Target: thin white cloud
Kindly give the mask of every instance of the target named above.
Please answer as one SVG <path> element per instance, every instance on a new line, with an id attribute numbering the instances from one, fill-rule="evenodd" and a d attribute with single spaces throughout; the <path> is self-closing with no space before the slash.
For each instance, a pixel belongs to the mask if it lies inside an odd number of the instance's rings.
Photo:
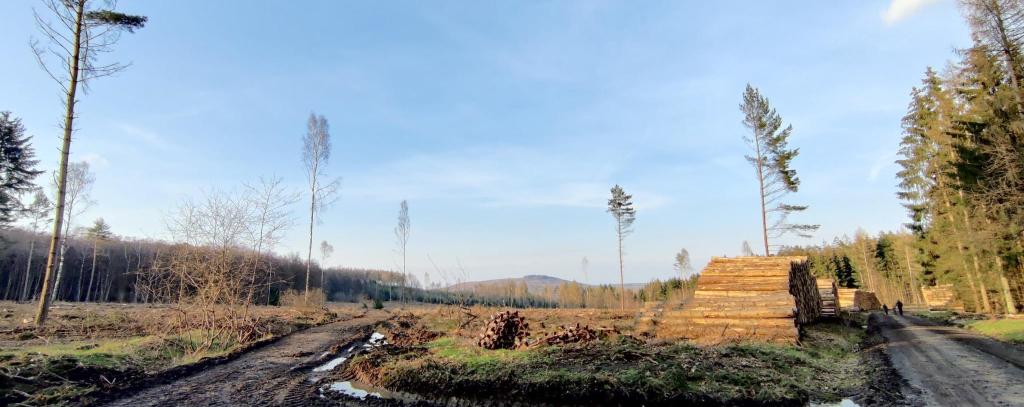
<path id="1" fill-rule="evenodd" d="M 888 25 L 892 25 L 901 21 L 918 12 L 928 6 L 938 3 L 941 0 L 892 0 L 888 8 L 882 14 L 883 21 Z"/>
<path id="2" fill-rule="evenodd" d="M 387 164 L 376 171 L 347 177 L 352 183 L 345 188 L 350 193 L 367 198 L 387 202 L 405 199 L 442 199 L 456 197 L 486 207 L 545 206 L 562 207 L 602 208 L 606 203 L 612 179 L 621 157 L 596 158 L 575 163 L 565 157 L 575 155 L 568 152 L 555 153 L 522 148 L 495 147 L 491 148 L 476 148 L 410 157 Z M 625 185 L 628 191 L 634 194 L 636 205 L 646 209 L 662 206 L 670 201 L 667 197 L 636 187 Z"/>
<path id="3" fill-rule="evenodd" d="M 87 153 L 80 156 L 80 160 L 86 162 L 94 168 L 103 168 L 108 167 L 110 163 L 108 159 L 101 155 L 97 153 Z"/>
<path id="4" fill-rule="evenodd" d="M 172 144 L 156 133 L 134 125 L 123 123 L 116 126 L 127 135 L 142 141 L 150 146 L 160 150 L 169 150 L 174 147 Z"/>

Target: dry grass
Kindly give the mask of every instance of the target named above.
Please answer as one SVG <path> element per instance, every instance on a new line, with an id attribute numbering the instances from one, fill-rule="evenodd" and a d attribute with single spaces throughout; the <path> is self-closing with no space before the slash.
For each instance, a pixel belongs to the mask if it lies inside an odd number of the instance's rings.
<path id="1" fill-rule="evenodd" d="M 89 395 L 96 391 L 108 391 L 130 386 L 147 375 L 156 373 L 172 367 L 194 363 L 208 357 L 214 357 L 243 349 L 261 339 L 287 334 L 296 330 L 364 313 L 360 304 L 329 304 L 313 310 L 282 307 L 248 307 L 247 316 L 260 320 L 261 334 L 243 343 L 230 336 L 199 330 L 180 331 L 168 329 L 168 324 L 183 313 L 179 307 L 167 305 L 84 304 L 58 303 L 52 308 L 50 318 L 45 327 L 37 330 L 31 323 L 34 305 L 0 302 L 0 405 L 19 403 L 31 405 L 47 405 L 57 403 L 77 404 L 88 400 Z M 96 381 L 99 375 L 113 381 Z"/>

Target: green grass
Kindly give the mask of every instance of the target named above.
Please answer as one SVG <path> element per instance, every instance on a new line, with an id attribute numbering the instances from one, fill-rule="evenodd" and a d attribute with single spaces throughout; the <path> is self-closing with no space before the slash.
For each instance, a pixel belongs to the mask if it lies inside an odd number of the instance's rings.
<path id="1" fill-rule="evenodd" d="M 1024 320 L 1018 319 L 1004 319 L 1000 320 L 982 320 L 970 322 L 967 326 L 968 329 L 1000 340 L 1015 343 L 1024 344 Z"/>
<path id="2" fill-rule="evenodd" d="M 916 312 L 912 315 L 941 324 L 952 324 L 953 319 L 957 317 L 956 313 L 949 311 L 922 311 Z"/>
<path id="3" fill-rule="evenodd" d="M 807 328 L 803 347 L 750 343 L 702 349 L 685 343 L 646 343 L 624 336 L 591 343 L 543 347 L 524 350 L 484 350 L 464 339 L 444 337 L 425 344 L 425 349 L 404 353 L 358 356 L 349 366 L 355 370 L 376 372 L 367 376 L 379 378 L 373 385 L 430 395 L 468 397 L 480 394 L 502 394 L 505 398 L 532 401 L 584 403 L 588 401 L 610 403 L 644 400 L 656 403 L 713 400 L 728 404 L 741 401 L 770 403 L 814 400 L 837 400 L 867 380 L 867 372 L 857 352 L 864 335 L 862 330 L 835 324 L 821 324 Z"/>

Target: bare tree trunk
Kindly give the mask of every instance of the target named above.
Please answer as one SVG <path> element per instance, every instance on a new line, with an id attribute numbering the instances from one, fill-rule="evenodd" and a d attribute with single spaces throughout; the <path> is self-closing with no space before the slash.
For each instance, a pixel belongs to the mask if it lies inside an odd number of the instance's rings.
<path id="1" fill-rule="evenodd" d="M 618 250 L 619 259 L 620 279 L 620 310 L 624 310 L 625 297 L 624 284 L 624 273 L 623 250 L 622 246 L 623 238 L 622 221 L 618 219 L 617 224 Z"/>
<path id="2" fill-rule="evenodd" d="M 86 293 L 86 297 L 85 301 L 89 302 L 91 295 L 95 274 L 96 265 L 97 249 L 97 242 L 98 241 L 94 240 L 93 255 L 92 254 L 91 271 L 88 286 Z"/>
<path id="3" fill-rule="evenodd" d="M 304 303 L 308 303 L 311 267 L 311 261 L 313 241 L 313 235 L 315 219 L 316 203 L 316 187 L 315 176 L 314 174 L 313 188 L 311 188 L 311 199 L 310 216 L 309 235 L 305 282 Z"/>
<path id="4" fill-rule="evenodd" d="M 34 231 L 31 239 L 25 276 L 25 280 L 23 284 L 21 295 L 19 298 L 22 302 L 28 300 L 29 296 L 29 289 L 31 284 L 32 278 L 32 274 L 31 272 L 34 254 L 35 238 Z"/>
<path id="5" fill-rule="evenodd" d="M 916 279 L 913 273 L 912 263 L 911 261 L 909 244 L 904 246 L 905 257 L 907 265 L 909 283 L 910 283 L 911 294 L 911 298 L 915 304 L 919 304 L 923 303 L 921 296 L 921 293 L 917 285 Z"/>
<path id="6" fill-rule="evenodd" d="M 64 221 L 65 197 L 68 161 L 73 128 L 75 100 L 79 76 L 79 68 L 81 52 L 81 37 L 83 29 L 83 23 L 85 2 L 80 0 L 77 4 L 74 38 L 73 53 L 70 63 L 70 78 L 67 95 L 63 138 L 58 173 L 57 192 L 54 222 L 46 268 L 44 274 L 40 300 L 35 319 L 35 324 L 40 327 L 44 325 L 49 312 L 51 286 L 54 285 L 53 277 L 58 248 L 61 240 L 61 229 Z"/>
<path id="7" fill-rule="evenodd" d="M 762 221 L 762 230 L 764 250 L 764 256 L 770 256 L 769 243 L 767 229 L 767 216 L 763 166 L 760 141 L 759 136 L 755 133 L 755 142 L 757 158 L 757 171 L 759 186 L 760 209 Z"/>

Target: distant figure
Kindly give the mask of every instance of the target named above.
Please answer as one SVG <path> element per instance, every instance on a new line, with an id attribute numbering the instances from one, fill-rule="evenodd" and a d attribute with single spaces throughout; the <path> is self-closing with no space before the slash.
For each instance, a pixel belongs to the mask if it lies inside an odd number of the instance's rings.
<path id="1" fill-rule="evenodd" d="M 899 314 L 897 315 L 903 316 L 903 303 L 899 300 L 897 300 L 896 304 L 895 302 L 896 312 Z"/>
<path id="2" fill-rule="evenodd" d="M 888 308 L 887 304 L 883 304 L 882 306 L 883 310 L 884 311 L 887 316 L 889 312 L 889 306 Z"/>

